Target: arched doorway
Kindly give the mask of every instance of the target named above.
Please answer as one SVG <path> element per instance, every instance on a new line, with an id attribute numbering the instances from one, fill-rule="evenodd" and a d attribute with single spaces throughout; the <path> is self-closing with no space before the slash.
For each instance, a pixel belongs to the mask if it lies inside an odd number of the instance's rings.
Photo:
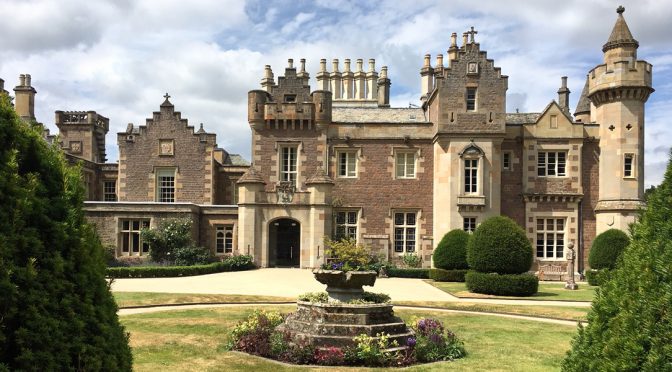
<path id="1" fill-rule="evenodd" d="M 269 228 L 269 245 L 271 262 L 271 266 L 299 267 L 300 263 L 300 225 L 298 221 L 287 218 L 282 218 L 271 222 Z"/>

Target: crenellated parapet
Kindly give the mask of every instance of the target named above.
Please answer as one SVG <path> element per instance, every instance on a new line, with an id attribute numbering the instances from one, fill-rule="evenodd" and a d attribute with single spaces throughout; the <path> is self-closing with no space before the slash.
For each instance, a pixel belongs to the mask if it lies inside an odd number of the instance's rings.
<path id="1" fill-rule="evenodd" d="M 106 162 L 105 137 L 109 130 L 109 119 L 95 111 L 55 111 L 55 124 L 59 130 L 59 135 L 60 145 L 64 150 L 73 155 L 95 162 Z"/>
<path id="2" fill-rule="evenodd" d="M 588 97 L 595 106 L 599 106 L 605 103 L 617 101 L 624 99 L 631 99 L 646 102 L 649 96 L 654 90 L 652 87 L 652 72 L 653 68 L 651 64 L 645 61 L 639 60 L 633 62 L 626 60 L 622 60 L 607 64 L 603 64 L 597 66 L 589 72 L 589 88 Z"/>
<path id="3" fill-rule="evenodd" d="M 262 83 L 263 90 L 253 90 L 248 93 L 248 121 L 254 130 L 271 129 L 282 129 L 303 130 L 324 129 L 331 121 L 332 93 L 328 90 L 318 90 L 311 93 L 308 83 L 309 76 L 305 69 L 305 60 L 301 59 L 301 68 L 298 74 L 291 58 L 283 76 L 278 76 L 278 81 L 276 85 L 271 67 L 267 65 Z"/>

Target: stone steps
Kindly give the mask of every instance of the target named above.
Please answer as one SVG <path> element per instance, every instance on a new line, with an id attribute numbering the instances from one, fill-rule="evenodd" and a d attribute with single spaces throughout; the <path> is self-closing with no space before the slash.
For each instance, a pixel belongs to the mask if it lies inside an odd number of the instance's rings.
<path id="1" fill-rule="evenodd" d="M 393 334 L 406 331 L 406 326 L 404 322 L 395 322 L 369 325 L 353 324 L 323 323 L 314 323 L 290 318 L 286 321 L 288 328 L 295 330 L 316 335 L 324 335 L 347 336 L 353 337 L 362 334 L 373 336 L 379 333 L 384 333 Z"/>

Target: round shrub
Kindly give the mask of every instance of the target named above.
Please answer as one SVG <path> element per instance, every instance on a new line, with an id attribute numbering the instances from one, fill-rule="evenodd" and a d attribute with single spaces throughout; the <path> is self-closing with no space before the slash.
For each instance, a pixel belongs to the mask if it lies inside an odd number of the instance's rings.
<path id="1" fill-rule="evenodd" d="M 466 287 L 472 292 L 486 294 L 506 296 L 530 296 L 537 293 L 539 280 L 536 276 L 527 273 L 521 274 L 509 274 L 483 273 L 471 270 L 465 276 Z"/>
<path id="2" fill-rule="evenodd" d="M 456 269 L 467 269 L 468 267 L 466 255 L 467 257 L 467 246 L 470 236 L 468 233 L 460 229 L 455 229 L 445 234 L 437 246 L 433 254 L 434 266 L 439 269 L 451 270 Z"/>
<path id="3" fill-rule="evenodd" d="M 589 264 L 592 269 L 611 269 L 615 268 L 617 260 L 621 253 L 629 244 L 630 240 L 626 233 L 617 229 L 610 229 L 598 235 L 593 242 L 589 254 Z"/>
<path id="4" fill-rule="evenodd" d="M 465 275 L 468 270 L 458 269 L 454 270 L 434 269 L 430 269 L 429 274 L 430 279 L 440 282 L 465 282 Z"/>
<path id="5" fill-rule="evenodd" d="M 498 216 L 486 220 L 478 226 L 469 242 L 467 250 L 467 261 L 470 268 L 480 272 L 489 273 L 493 272 L 501 274 L 520 274 L 528 271 L 531 266 L 533 258 L 532 247 L 523 229 L 515 222 L 508 217 Z"/>

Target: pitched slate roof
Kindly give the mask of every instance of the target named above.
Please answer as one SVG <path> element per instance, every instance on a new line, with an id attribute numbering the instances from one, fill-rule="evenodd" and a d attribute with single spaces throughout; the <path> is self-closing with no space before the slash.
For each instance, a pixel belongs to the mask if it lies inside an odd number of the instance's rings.
<path id="1" fill-rule="evenodd" d="M 505 120 L 506 124 L 515 125 L 528 124 L 532 123 L 536 123 L 542 113 L 507 113 Z"/>
<path id="2" fill-rule="evenodd" d="M 398 108 L 344 107 L 332 107 L 332 122 L 345 123 L 418 123 L 427 122 L 422 108 Z"/>
<path id="3" fill-rule="evenodd" d="M 589 89 L 589 85 L 588 76 L 585 83 L 575 110 L 575 115 L 582 113 L 589 113 L 590 111 L 590 102 L 587 96 L 588 94 Z"/>

